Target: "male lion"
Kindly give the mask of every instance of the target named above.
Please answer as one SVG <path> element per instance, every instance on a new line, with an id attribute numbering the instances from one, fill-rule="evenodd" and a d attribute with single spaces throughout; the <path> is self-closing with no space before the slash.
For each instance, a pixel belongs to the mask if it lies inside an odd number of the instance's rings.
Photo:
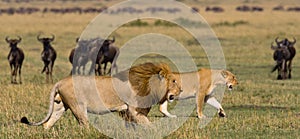
<path id="1" fill-rule="evenodd" d="M 182 73 L 183 74 L 177 73 L 173 73 L 177 76 L 181 76 L 182 80 L 183 80 L 182 83 L 183 91 L 180 95 L 178 99 L 183 99 L 192 98 L 196 97 L 197 110 L 198 118 L 201 118 L 205 116 L 202 114 L 202 110 L 204 102 L 205 102 L 209 104 L 218 109 L 218 112 L 219 116 L 224 117 L 226 116 L 224 110 L 219 102 L 217 101 L 215 97 L 211 96 L 214 89 L 218 84 L 222 85 L 226 85 L 229 90 L 232 90 L 233 86 L 238 84 L 237 77 L 236 79 L 235 75 L 228 71 L 224 70 L 217 70 L 205 69 L 203 68 L 198 70 L 198 72 Z M 165 116 L 170 117 L 176 117 L 176 115 L 173 115 L 168 112 L 167 108 L 168 102 L 166 101 L 160 105 L 160 110 Z M 199 82 L 189 82 L 189 80 L 195 76 L 198 75 Z"/>
<path id="2" fill-rule="evenodd" d="M 141 109 L 148 108 L 157 103 L 167 101 L 171 102 L 178 96 L 181 91 L 180 83 L 178 77 L 173 75 L 169 67 L 165 64 L 160 64 L 146 63 L 130 68 L 127 72 L 129 76 L 124 80 L 114 77 L 96 77 L 78 76 L 68 77 L 55 84 L 50 94 L 50 102 L 48 114 L 43 120 L 37 123 L 32 123 L 28 121 L 26 117 L 21 118 L 21 122 L 30 125 L 38 126 L 39 125 L 43 125 L 46 129 L 51 128 L 67 109 L 70 109 L 80 125 L 88 127 L 88 117 L 87 113 L 102 114 L 114 111 L 128 110 L 128 114 L 132 117 L 134 122 L 149 124 L 149 121 L 146 113 L 138 109 L 140 107 Z"/>

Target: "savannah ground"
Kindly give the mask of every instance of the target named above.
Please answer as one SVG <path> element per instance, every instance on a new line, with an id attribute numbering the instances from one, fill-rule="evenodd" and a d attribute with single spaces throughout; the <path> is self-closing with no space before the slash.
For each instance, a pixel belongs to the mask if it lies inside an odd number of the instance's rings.
<path id="1" fill-rule="evenodd" d="M 286 7 L 293 6 L 300 6 L 300 3 L 295 0 L 290 0 L 283 3 L 279 0 L 273 1 L 238 1 L 224 2 L 212 1 L 208 2 L 200 1 L 181 1 L 188 5 L 200 8 L 200 13 L 208 22 L 220 40 L 226 60 L 226 68 L 238 76 L 239 84 L 232 92 L 226 91 L 222 103 L 228 118 L 220 118 L 215 116 L 205 128 L 195 128 L 200 121 L 196 117 L 196 112 L 192 113 L 185 124 L 165 138 L 297 138 L 300 133 L 300 107 L 299 103 L 300 77 L 300 62 L 298 53 L 294 59 L 292 79 L 281 81 L 276 80 L 277 73 L 269 73 L 274 64 L 270 44 L 277 36 L 281 38 L 286 37 L 290 38 L 295 37 L 298 41 L 295 46 L 299 50 L 300 32 L 300 20 L 299 16 L 300 12 L 272 11 L 273 7 L 281 4 Z M 54 82 L 58 81 L 69 74 L 71 67 L 68 58 L 70 50 L 75 47 L 75 40 L 89 23 L 97 14 L 45 14 L 37 13 L 30 15 L 0 15 L 0 44 L 1 48 L 0 63 L 0 134 L 0 138 L 104 138 L 105 136 L 92 128 L 83 130 L 69 111 L 49 130 L 45 130 L 41 127 L 31 127 L 18 123 L 21 117 L 26 116 L 35 121 L 42 119 L 47 113 L 49 92 L 53 84 L 45 84 L 45 75 L 40 74 L 43 64 L 40 58 L 42 46 L 36 39 L 36 35 L 41 32 L 56 34 L 56 39 L 53 44 L 59 54 L 54 67 Z M 134 36 L 155 31 L 171 36 L 183 44 L 189 49 L 194 49 L 192 39 L 185 36 L 181 29 L 173 26 L 156 26 L 151 22 L 146 26 L 126 26 L 119 29 L 112 34 L 116 37 L 116 45 L 120 47 Z M 8 62 L 6 58 L 9 51 L 8 44 L 3 40 L 7 36 L 15 36 L 20 35 L 23 39 L 19 46 L 24 50 L 26 57 L 22 68 L 23 84 L 15 85 L 10 84 L 10 71 Z M 110 6 L 118 1 L 108 2 L 82 2 L 55 2 L 48 6 L 58 7 L 79 6 L 106 5 Z M 244 4 L 264 7 L 264 12 L 235 12 L 235 7 Z M 226 12 L 220 13 L 204 12 L 205 6 L 222 6 Z M 198 67 L 209 67 L 203 51 L 195 61 Z M 150 112 L 150 117 L 162 116 L 156 107 Z M 46 2 L 36 2 L 26 5 L 45 7 Z M 8 4 L 2 3 L 0 8 L 13 6 L 20 7 L 17 3 Z"/>

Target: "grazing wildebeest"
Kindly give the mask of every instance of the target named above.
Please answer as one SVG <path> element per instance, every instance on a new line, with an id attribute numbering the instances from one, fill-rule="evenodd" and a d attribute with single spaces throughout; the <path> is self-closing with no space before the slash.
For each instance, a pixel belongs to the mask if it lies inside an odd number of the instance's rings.
<path id="1" fill-rule="evenodd" d="M 277 78 L 278 80 L 290 78 L 293 76 L 291 76 L 292 66 L 292 61 L 296 53 L 296 49 L 295 49 L 294 45 L 296 42 L 296 41 L 295 37 L 293 41 L 290 41 L 286 38 L 281 41 L 278 40 L 278 36 L 275 40 L 277 46 L 274 46 L 272 42 L 271 46 L 271 50 L 272 48 L 274 51 L 273 58 L 276 62 L 276 64 L 273 69 L 272 71 L 273 73 L 276 69 L 278 70 L 278 74 Z M 287 71 L 288 73 L 288 78 L 287 75 Z"/>
<path id="2" fill-rule="evenodd" d="M 9 42 L 9 47 L 11 48 L 7 58 L 9 62 L 11 70 L 11 83 L 16 84 L 17 82 L 16 80 L 17 76 L 17 72 L 19 72 L 19 81 L 20 85 L 22 83 L 21 72 L 22 64 L 25 56 L 23 50 L 17 47 L 18 43 L 20 43 L 22 39 L 19 35 L 18 38 L 19 39 L 9 39 L 9 37 L 6 37 L 5 39 L 8 44 Z"/>
<path id="3" fill-rule="evenodd" d="M 47 72 L 46 73 L 46 81 L 48 84 L 49 80 L 49 76 L 52 83 L 53 81 L 52 76 L 53 66 L 56 59 L 57 54 L 56 53 L 55 49 L 51 46 L 51 42 L 54 41 L 55 37 L 52 33 L 52 38 L 48 37 L 45 37 L 41 38 L 39 33 L 38 37 L 37 35 L 37 40 L 41 42 L 43 45 L 43 50 L 41 54 L 41 57 L 44 63 L 44 65 L 43 69 L 41 73 Z"/>
<path id="4" fill-rule="evenodd" d="M 119 55 L 119 48 L 115 46 L 111 45 L 115 42 L 115 38 L 114 38 L 111 40 L 108 39 L 104 41 L 102 46 L 99 51 L 97 56 L 96 63 L 97 67 L 96 68 L 96 72 L 95 74 L 101 75 L 110 74 L 113 68 L 117 74 L 118 70 L 118 68 L 116 62 L 117 58 Z M 108 72 L 109 73 L 106 73 L 106 69 L 107 65 L 110 61 L 111 65 L 110 68 Z M 102 72 L 101 64 L 104 64 L 103 73 Z"/>
<path id="5" fill-rule="evenodd" d="M 224 9 L 221 7 L 216 6 L 212 7 L 206 7 L 205 11 L 212 11 L 217 13 L 224 12 Z"/>
<path id="6" fill-rule="evenodd" d="M 283 11 L 284 9 L 285 8 L 281 5 L 279 5 L 275 7 L 272 9 L 275 11 Z"/>

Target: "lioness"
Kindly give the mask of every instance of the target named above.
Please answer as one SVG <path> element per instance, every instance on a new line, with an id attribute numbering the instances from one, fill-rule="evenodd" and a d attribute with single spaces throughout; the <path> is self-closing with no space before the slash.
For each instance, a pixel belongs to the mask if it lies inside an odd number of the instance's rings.
<path id="1" fill-rule="evenodd" d="M 238 84 L 237 77 L 236 79 L 235 75 L 228 71 L 224 70 L 214 70 L 202 68 L 203 69 L 199 69 L 197 73 L 193 72 L 187 73 L 178 74 L 180 73 L 173 73 L 177 76 L 181 76 L 181 77 L 183 81 L 182 82 L 183 92 L 180 94 L 179 99 L 183 99 L 192 98 L 196 97 L 197 110 L 198 118 L 201 118 L 205 116 L 202 114 L 202 110 L 204 102 L 208 103 L 209 104 L 218 109 L 218 112 L 219 116 L 224 117 L 226 116 L 224 110 L 221 105 L 216 99 L 216 98 L 211 96 L 214 89 L 218 84 L 225 85 L 226 85 L 229 90 L 232 90 L 233 86 Z M 168 103 L 169 102 L 165 101 L 160 105 L 160 112 L 162 112 L 165 116 L 170 117 L 176 117 L 176 115 L 173 115 L 168 112 L 167 107 Z M 189 81 L 191 77 L 197 75 L 198 73 L 198 76 L 199 82 L 189 82 Z M 196 84 L 199 83 L 201 84 Z"/>
<path id="2" fill-rule="evenodd" d="M 51 128 L 67 109 L 70 109 L 80 125 L 88 127 L 88 117 L 87 113 L 104 114 L 113 111 L 119 111 L 131 109 L 127 113 L 133 118 L 134 122 L 149 124 L 149 121 L 146 113 L 138 109 L 138 107 L 145 108 L 151 108 L 151 106 L 157 103 L 167 101 L 171 102 L 178 96 L 181 91 L 180 81 L 177 76 L 174 76 L 166 64 L 161 64 L 145 63 L 131 68 L 128 72 L 129 78 L 123 81 L 115 77 L 96 77 L 78 76 L 68 77 L 55 84 L 50 94 L 50 102 L 48 114 L 43 120 L 37 123 L 32 123 L 28 121 L 26 117 L 21 118 L 21 122 L 30 125 L 38 126 L 39 125 L 43 125 L 45 129 Z"/>

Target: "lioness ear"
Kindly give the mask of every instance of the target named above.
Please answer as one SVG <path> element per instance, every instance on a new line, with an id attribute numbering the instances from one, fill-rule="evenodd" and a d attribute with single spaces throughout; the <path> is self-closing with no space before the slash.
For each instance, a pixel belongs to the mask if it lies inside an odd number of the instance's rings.
<path id="1" fill-rule="evenodd" d="M 225 79 L 228 75 L 228 74 L 226 70 L 222 70 L 221 73 L 221 74 Z"/>
<path id="2" fill-rule="evenodd" d="M 158 75 L 159 79 L 162 80 L 164 79 L 166 75 L 165 74 L 163 70 L 161 70 Z"/>

